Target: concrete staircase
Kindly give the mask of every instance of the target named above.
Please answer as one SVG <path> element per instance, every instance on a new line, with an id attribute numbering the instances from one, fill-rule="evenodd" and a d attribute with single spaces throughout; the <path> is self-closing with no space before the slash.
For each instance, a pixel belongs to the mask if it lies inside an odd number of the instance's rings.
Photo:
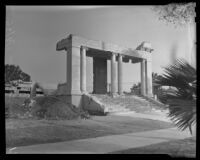
<path id="1" fill-rule="evenodd" d="M 147 98 L 134 95 L 125 95 L 114 97 L 110 96 L 110 95 L 92 94 L 91 96 L 93 97 L 103 104 L 104 108 L 104 112 L 112 114 L 113 113 L 120 112 L 124 112 L 133 111 L 137 113 L 149 113 L 162 112 L 167 110 L 167 107 L 164 105 L 160 103 Z"/>

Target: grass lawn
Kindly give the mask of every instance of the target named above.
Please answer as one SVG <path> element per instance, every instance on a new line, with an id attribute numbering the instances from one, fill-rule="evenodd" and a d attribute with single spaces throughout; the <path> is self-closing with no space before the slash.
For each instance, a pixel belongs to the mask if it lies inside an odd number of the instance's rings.
<path id="1" fill-rule="evenodd" d="M 36 144 L 58 142 L 65 141 L 74 140 L 78 139 L 91 138 L 108 135 L 121 134 L 133 132 L 140 132 L 144 131 L 162 129 L 166 128 L 175 127 L 170 123 L 145 119 L 110 115 L 111 116 L 92 116 L 91 119 L 66 120 L 47 120 L 25 119 L 6 119 L 6 146 L 7 148 L 19 146 L 31 145 Z"/>
<path id="2" fill-rule="evenodd" d="M 149 145 L 148 146 L 131 149 L 120 151 L 109 153 L 112 154 L 167 154 L 173 157 L 190 157 L 195 158 L 196 156 L 196 138 L 194 137 L 185 139 L 182 140 L 178 140 L 166 142 L 161 143 L 157 144 Z"/>
<path id="3" fill-rule="evenodd" d="M 27 108 L 21 106 L 26 98 L 24 97 L 13 97 L 5 96 L 5 106 L 9 112 L 10 117 L 6 118 L 6 148 L 20 146 L 47 143 L 66 141 L 87 138 L 91 138 L 108 135 L 121 134 L 133 132 L 138 132 L 168 128 L 173 126 L 172 124 L 165 122 L 136 118 L 117 116 L 112 115 L 108 116 L 92 116 L 91 119 L 85 119 L 63 120 L 46 120 L 44 119 L 40 120 L 30 117 L 22 117 L 27 112 Z"/>
<path id="4" fill-rule="evenodd" d="M 24 97 L 5 97 L 6 101 L 5 107 L 9 109 L 9 111 L 13 116 L 6 119 L 6 148 L 8 149 L 13 147 L 22 146 L 45 143 L 50 143 L 57 142 L 74 140 L 88 138 L 92 138 L 109 135 L 123 134 L 128 133 L 162 129 L 174 127 L 174 125 L 170 123 L 154 120 L 121 116 L 112 115 L 106 116 L 92 116 L 91 119 L 60 120 L 48 120 L 42 119 L 40 120 L 32 118 L 18 118 L 17 114 L 23 115 L 26 111 L 21 105 L 25 99 Z M 109 153 L 112 154 L 168 154 L 174 157 L 180 156 L 183 157 L 195 157 L 196 149 L 196 140 L 193 138 L 189 138 L 187 139 L 167 142 L 151 145 L 148 146 Z"/>

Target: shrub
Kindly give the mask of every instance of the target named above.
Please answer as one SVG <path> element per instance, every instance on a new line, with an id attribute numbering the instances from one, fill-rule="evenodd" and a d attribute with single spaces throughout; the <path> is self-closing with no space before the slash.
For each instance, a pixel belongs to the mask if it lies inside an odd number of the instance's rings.
<path id="1" fill-rule="evenodd" d="M 33 118 L 37 118 L 42 119 L 40 118 L 51 119 L 69 119 L 67 120 L 81 118 L 86 119 L 90 118 L 90 116 L 87 112 L 82 110 L 82 109 L 77 108 L 71 104 L 67 103 L 66 103 L 61 99 L 54 95 L 49 95 L 47 96 L 42 96 L 36 97 L 33 99 L 22 97 L 14 97 L 6 96 L 5 99 L 5 110 L 6 118 L 28 118 L 32 117 Z"/>
<path id="2" fill-rule="evenodd" d="M 55 96 L 42 96 L 40 97 L 36 97 L 34 98 L 35 102 L 32 107 L 31 112 L 31 113 L 33 116 L 33 117 L 49 119 L 66 119 L 71 120 L 69 119 L 85 118 L 89 118 L 89 115 L 85 112 L 80 109 L 78 109 L 71 104 L 67 103 L 64 102 Z"/>

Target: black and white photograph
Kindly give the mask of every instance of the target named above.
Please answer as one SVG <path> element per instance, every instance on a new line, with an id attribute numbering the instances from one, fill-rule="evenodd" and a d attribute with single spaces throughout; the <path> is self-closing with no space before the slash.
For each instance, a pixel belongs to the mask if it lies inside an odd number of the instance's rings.
<path id="1" fill-rule="evenodd" d="M 109 154 L 166 155 L 172 157 L 196 158 L 196 63 L 196 2 L 170 3 L 163 5 L 51 5 L 5 5 L 5 57 L 4 62 L 5 70 L 4 74 L 5 94 L 5 138 L 6 154 Z"/>

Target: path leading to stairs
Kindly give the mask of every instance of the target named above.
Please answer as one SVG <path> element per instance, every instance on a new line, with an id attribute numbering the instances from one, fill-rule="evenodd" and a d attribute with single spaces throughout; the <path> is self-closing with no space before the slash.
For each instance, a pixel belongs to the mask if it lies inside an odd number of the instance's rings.
<path id="1" fill-rule="evenodd" d="M 110 152 L 118 151 L 127 149 L 140 147 L 153 144 L 174 140 L 182 139 L 191 137 L 191 136 L 188 130 L 183 131 L 183 132 L 178 130 L 177 128 L 167 128 L 169 129 L 165 129 L 149 131 L 133 133 L 117 135 L 106 136 L 94 138 L 85 139 L 69 141 L 56 143 L 41 144 L 37 145 L 28 146 L 11 148 L 7 150 L 7 154 L 17 153 L 30 154 L 36 153 L 43 154 L 75 154 L 73 153 L 80 154 L 104 154 Z"/>
<path id="2" fill-rule="evenodd" d="M 112 115 L 125 116 L 137 118 L 149 119 L 154 120 L 169 122 L 171 123 L 172 122 L 168 116 L 167 117 L 168 112 L 166 112 L 162 111 L 158 112 L 154 111 L 156 112 L 141 113 L 137 113 L 133 111 L 130 111 L 126 112 L 120 112 L 112 113 Z"/>

